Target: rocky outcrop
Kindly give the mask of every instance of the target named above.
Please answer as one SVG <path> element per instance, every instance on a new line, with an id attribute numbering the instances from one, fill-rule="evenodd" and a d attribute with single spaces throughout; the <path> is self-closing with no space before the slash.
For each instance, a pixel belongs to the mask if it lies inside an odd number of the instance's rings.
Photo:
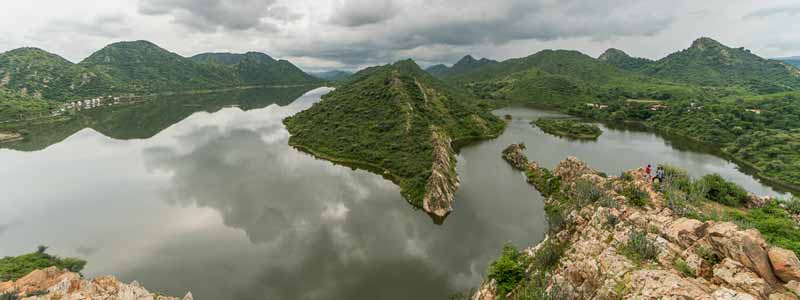
<path id="1" fill-rule="evenodd" d="M 432 130 L 432 135 L 433 153 L 434 159 L 430 176 L 427 182 L 425 195 L 423 199 L 423 209 L 430 214 L 442 218 L 448 215 L 453 209 L 454 195 L 459 186 L 459 179 L 455 170 L 456 164 L 455 153 L 451 145 L 452 141 L 446 133 L 441 132 L 434 127 Z"/>
<path id="2" fill-rule="evenodd" d="M 596 202 L 582 202 L 565 213 L 561 231 L 551 233 L 540 245 L 522 251 L 522 255 L 529 256 L 528 277 L 546 272 L 546 292 L 559 291 L 563 299 L 634 299 L 781 300 L 800 300 L 800 264 L 794 252 L 769 246 L 757 230 L 743 230 L 733 223 L 697 220 L 680 217 L 664 204 L 663 195 L 654 190 L 642 170 L 629 171 L 627 178 L 602 176 L 580 160 L 571 157 L 560 163 L 552 172 L 560 181 L 560 191 L 545 201 L 549 204 L 564 203 L 564 197 L 579 197 L 586 192 L 585 182 L 593 183 L 600 194 Z M 536 268 L 536 255 L 544 243 L 554 243 L 566 247 L 555 268 L 542 270 Z M 625 186 L 635 186 L 645 191 L 652 198 L 648 205 L 634 206 L 621 192 Z M 655 249 L 655 255 L 646 259 L 637 258 L 630 242 L 632 238 L 642 239 L 642 235 Z M 495 281 L 487 280 L 472 298 L 476 300 L 490 300 L 503 298 L 498 295 Z M 522 161 L 529 165 L 526 158 L 515 154 L 520 147 L 502 155 L 516 168 Z M 510 300 L 521 287 L 504 296 Z M 577 188 L 580 180 L 583 192 Z"/>
<path id="3" fill-rule="evenodd" d="M 111 300 L 180 300 L 181 298 L 162 296 L 148 291 L 136 281 L 129 284 L 122 283 L 112 276 L 104 276 L 89 280 L 84 279 L 76 273 L 60 270 L 54 267 L 41 270 L 36 270 L 25 276 L 15 281 L 0 282 L 0 295 L 11 295 L 9 299 L 34 300 L 77 300 L 81 299 L 90 300 L 96 299 Z M 182 300 L 190 300 L 194 299 L 189 292 Z"/>
<path id="4" fill-rule="evenodd" d="M 526 148 L 525 144 L 512 144 L 505 149 L 502 153 L 502 157 L 510 164 L 515 168 L 521 170 L 525 170 L 527 166 L 528 162 L 525 156 L 524 151 Z"/>

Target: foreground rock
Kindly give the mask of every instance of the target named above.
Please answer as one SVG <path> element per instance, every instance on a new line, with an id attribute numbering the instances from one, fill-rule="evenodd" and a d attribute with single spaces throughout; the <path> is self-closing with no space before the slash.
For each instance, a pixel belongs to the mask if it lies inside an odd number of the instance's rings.
<path id="1" fill-rule="evenodd" d="M 629 171 L 628 179 L 603 176 L 576 158 L 569 158 L 558 165 L 552 173 L 561 179 L 558 195 L 563 198 L 552 196 L 545 201 L 550 205 L 558 205 L 566 196 L 575 199 L 593 194 L 585 192 L 587 183 L 591 183 L 599 193 L 593 201 L 580 202 L 564 213 L 563 224 L 539 245 L 522 251 L 522 255 L 532 258 L 519 260 L 526 265 L 526 278 L 536 278 L 544 272 L 546 280 L 543 290 L 554 299 L 695 299 L 721 300 L 726 299 L 799 300 L 800 291 L 800 264 L 794 252 L 768 245 L 757 230 L 743 230 L 728 222 L 702 221 L 680 217 L 663 204 L 663 196 L 653 190 L 642 170 Z M 515 290 L 499 296 L 497 280 L 489 279 L 472 298 L 476 300 L 509 299 L 529 299 L 531 292 L 530 283 L 520 282 Z M 565 249 L 552 269 L 537 268 L 537 256 L 545 244 L 563 245 Z M 645 235 L 655 249 L 655 255 L 647 259 L 633 259 L 629 240 Z M 515 146 L 504 151 L 504 158 L 517 168 L 525 169 L 531 164 L 521 153 L 523 147 Z M 633 205 L 622 190 L 631 186 L 639 187 L 651 200 L 642 206 Z"/>
<path id="2" fill-rule="evenodd" d="M 181 300 L 180 298 L 157 295 L 148 291 L 135 281 L 129 284 L 122 283 L 112 276 L 104 276 L 89 280 L 83 279 L 79 274 L 60 270 L 55 267 L 51 267 L 46 269 L 33 271 L 26 276 L 15 281 L 0 282 L 0 295 L 10 295 L 7 299 L 64 300 L 92 299 L 125 300 Z M 182 300 L 188 300 L 194 299 L 189 292 Z"/>

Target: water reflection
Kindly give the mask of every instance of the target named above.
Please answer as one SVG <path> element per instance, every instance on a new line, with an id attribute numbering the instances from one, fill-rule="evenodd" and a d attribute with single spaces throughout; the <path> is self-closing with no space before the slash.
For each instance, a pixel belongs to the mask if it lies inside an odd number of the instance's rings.
<path id="1" fill-rule="evenodd" d="M 654 134 L 609 129 L 596 143 L 577 143 L 548 136 L 527 123 L 532 119 L 552 113 L 514 107 L 497 112 L 515 116 L 505 133 L 497 139 L 468 146 L 461 151 L 457 168 L 463 183 L 456 195 L 455 210 L 441 227 L 431 223 L 428 217 L 403 201 L 397 187 L 377 175 L 332 164 L 297 151 L 287 145 L 288 134 L 282 125 L 282 119 L 310 106 L 328 89 L 311 91 L 295 101 L 248 110 L 212 105 L 208 112 L 166 114 L 172 117 L 159 117 L 157 106 L 94 117 L 106 120 L 81 129 L 64 140 L 36 152 L 0 150 L 0 235 L 0 256 L 29 252 L 39 244 L 49 244 L 53 253 L 87 258 L 86 276 L 113 274 L 126 281 L 136 280 L 161 293 L 179 295 L 190 289 L 198 299 L 445 299 L 450 294 L 476 286 L 505 241 L 528 246 L 544 236 L 545 221 L 541 198 L 524 180 L 523 175 L 506 164 L 498 155 L 508 143 L 527 142 L 529 156 L 549 167 L 572 154 L 611 174 L 647 163 L 667 162 L 687 168 L 695 176 L 715 171 L 759 193 L 772 192 L 727 162 L 706 154 L 675 149 Z M 137 119 L 129 129 L 125 125 L 129 119 Z"/>

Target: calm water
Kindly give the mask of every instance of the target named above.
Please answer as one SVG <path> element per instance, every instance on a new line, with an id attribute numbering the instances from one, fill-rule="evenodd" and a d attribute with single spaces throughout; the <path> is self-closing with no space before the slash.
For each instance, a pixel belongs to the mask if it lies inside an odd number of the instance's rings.
<path id="1" fill-rule="evenodd" d="M 192 96 L 197 98 L 156 102 L 95 111 L 78 124 L 49 129 L 57 133 L 0 152 L 0 256 L 30 252 L 40 244 L 50 245 L 52 253 L 87 258 L 86 276 L 113 274 L 126 281 L 138 280 L 151 290 L 179 296 L 190 290 L 197 299 L 444 299 L 450 295 L 478 285 L 488 265 L 506 241 L 527 246 L 543 238 L 545 224 L 541 197 L 500 158 L 499 152 L 510 143 L 526 142 L 529 156 L 550 168 L 568 155 L 576 155 L 611 175 L 647 163 L 666 162 L 686 168 L 697 176 L 715 171 L 759 194 L 776 193 L 725 161 L 710 155 L 679 150 L 651 133 L 608 130 L 597 142 L 581 143 L 554 138 L 527 124 L 531 119 L 554 114 L 523 108 L 502 109 L 498 114 L 510 113 L 515 117 L 503 137 L 464 148 L 457 164 L 463 183 L 457 195 L 455 210 L 442 226 L 435 225 L 427 215 L 409 206 L 400 196 L 398 188 L 377 175 L 321 161 L 286 146 L 288 135 L 280 120 L 310 106 L 329 90 L 319 88 L 291 101 L 304 91 L 280 92 L 281 96 L 261 95 Z"/>

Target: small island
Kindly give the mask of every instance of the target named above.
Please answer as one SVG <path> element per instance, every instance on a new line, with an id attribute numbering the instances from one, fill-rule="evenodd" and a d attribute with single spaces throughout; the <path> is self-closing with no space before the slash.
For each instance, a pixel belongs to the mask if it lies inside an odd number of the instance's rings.
<path id="1" fill-rule="evenodd" d="M 564 137 L 573 139 L 588 140 L 595 140 L 602 134 L 602 130 L 597 125 L 585 123 L 578 120 L 570 119 L 539 119 L 530 123 L 536 126 L 546 133 L 560 137 Z"/>

